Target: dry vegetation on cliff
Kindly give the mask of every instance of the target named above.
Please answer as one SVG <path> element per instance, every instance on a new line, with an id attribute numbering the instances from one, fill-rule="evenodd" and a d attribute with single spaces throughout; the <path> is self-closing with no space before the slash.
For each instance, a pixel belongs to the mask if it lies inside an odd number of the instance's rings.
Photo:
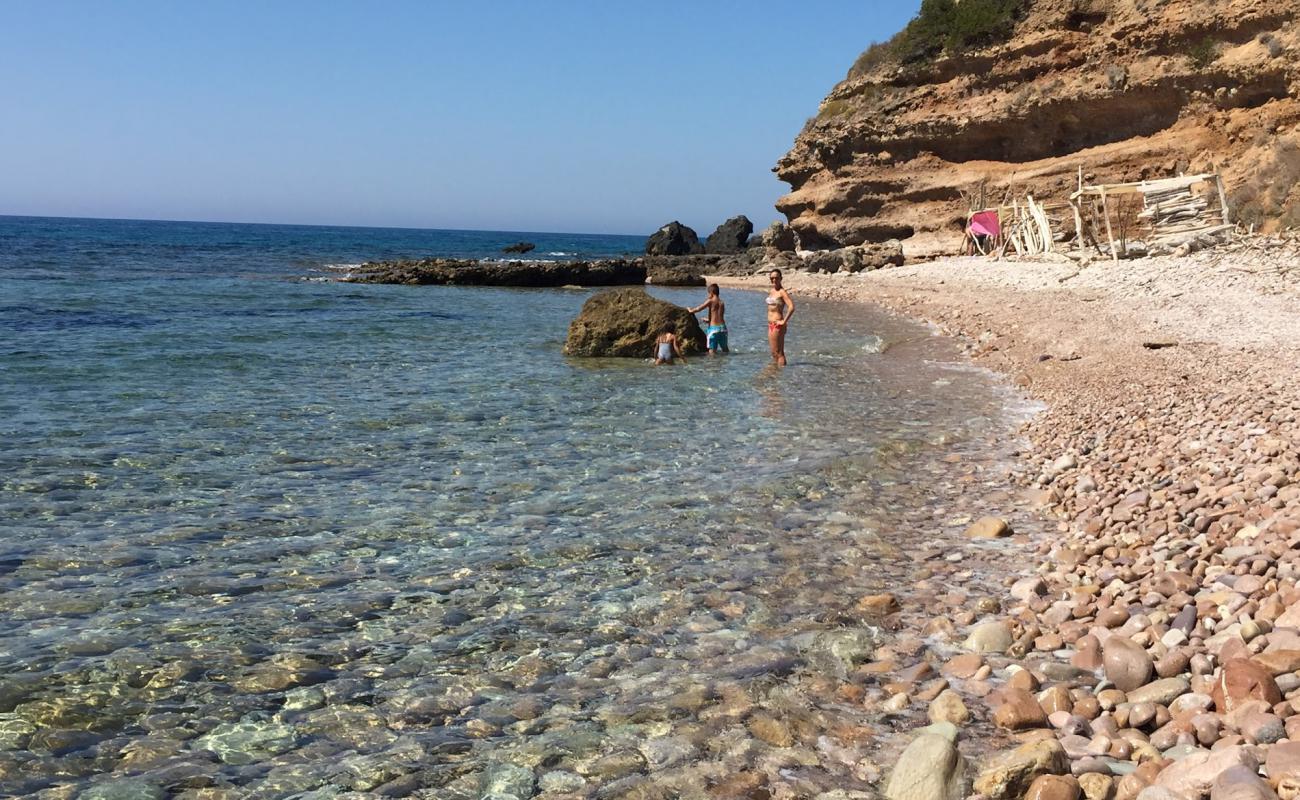
<path id="1" fill-rule="evenodd" d="M 901 31 L 888 41 L 873 45 L 860 56 L 848 73 L 850 78 L 863 76 L 885 65 L 909 64 L 926 61 L 944 53 L 952 55 L 963 53 L 977 46 L 985 46 L 1008 39 L 1025 4 L 1024 0 L 965 0 L 959 3 L 954 0 L 923 0 L 917 16 Z"/>

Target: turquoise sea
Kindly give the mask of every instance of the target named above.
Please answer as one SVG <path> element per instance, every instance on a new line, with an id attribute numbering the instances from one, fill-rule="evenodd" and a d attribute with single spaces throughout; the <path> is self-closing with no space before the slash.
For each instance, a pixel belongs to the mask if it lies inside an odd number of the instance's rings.
<path id="1" fill-rule="evenodd" d="M 978 502 L 952 466 L 955 456 L 997 473 L 1020 415 L 1011 392 L 925 326 L 865 307 L 801 299 L 788 341 L 789 368 L 769 367 L 761 294 L 725 290 L 733 355 L 659 369 L 635 360 L 572 360 L 560 352 L 567 326 L 590 291 L 349 285 L 330 280 L 340 266 L 399 256 L 497 257 L 502 245 L 533 240 L 538 258 L 600 257 L 641 251 L 642 237 L 0 217 L 0 795 L 59 797 L 387 797 L 474 798 L 692 796 L 729 774 L 767 770 L 799 786 L 868 788 L 869 778 L 854 771 L 833 726 L 860 713 L 818 694 L 818 681 L 851 681 L 835 639 L 882 635 L 852 612 L 863 593 L 908 590 L 910 556 Z M 796 737 L 784 748 L 754 734 L 756 713 L 772 716 Z M 682 305 L 702 302 L 702 290 L 652 289 L 653 294 Z"/>

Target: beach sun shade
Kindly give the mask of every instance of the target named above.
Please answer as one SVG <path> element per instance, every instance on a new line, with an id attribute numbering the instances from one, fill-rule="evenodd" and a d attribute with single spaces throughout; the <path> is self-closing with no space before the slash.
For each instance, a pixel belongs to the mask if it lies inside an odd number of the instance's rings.
<path id="1" fill-rule="evenodd" d="M 972 235 L 998 236 L 1000 232 L 1000 223 L 997 211 L 988 210 L 975 213 L 970 218 L 968 225 L 968 230 Z"/>

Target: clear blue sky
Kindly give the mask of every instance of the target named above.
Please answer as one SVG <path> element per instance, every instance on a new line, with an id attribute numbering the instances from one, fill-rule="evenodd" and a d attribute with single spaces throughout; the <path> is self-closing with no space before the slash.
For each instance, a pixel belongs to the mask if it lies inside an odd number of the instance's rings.
<path id="1" fill-rule="evenodd" d="M 674 218 L 706 234 L 726 217 L 743 212 L 760 228 L 779 217 L 772 204 L 787 189 L 770 171 L 819 102 L 869 43 L 889 37 L 914 15 L 920 2 L 736 1 L 512 0 L 468 2 L 59 2 L 7 2 L 0 39 L 0 214 L 80 216 L 645 234 Z"/>

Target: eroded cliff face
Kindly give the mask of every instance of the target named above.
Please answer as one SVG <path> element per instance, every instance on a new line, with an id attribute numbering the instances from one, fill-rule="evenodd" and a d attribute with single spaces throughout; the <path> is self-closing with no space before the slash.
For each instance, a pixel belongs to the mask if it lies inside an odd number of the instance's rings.
<path id="1" fill-rule="evenodd" d="M 979 196 L 982 183 L 989 204 L 1032 193 L 1039 201 L 1067 200 L 1082 168 L 1086 182 L 1121 182 L 1214 170 L 1223 173 L 1236 218 L 1268 230 L 1300 223 L 1300 0 L 1030 0 L 1006 44 L 915 65 L 884 64 L 848 78 L 832 90 L 774 171 L 793 188 L 777 205 L 808 249 L 900 238 L 910 258 L 960 250 L 968 197 Z"/>

